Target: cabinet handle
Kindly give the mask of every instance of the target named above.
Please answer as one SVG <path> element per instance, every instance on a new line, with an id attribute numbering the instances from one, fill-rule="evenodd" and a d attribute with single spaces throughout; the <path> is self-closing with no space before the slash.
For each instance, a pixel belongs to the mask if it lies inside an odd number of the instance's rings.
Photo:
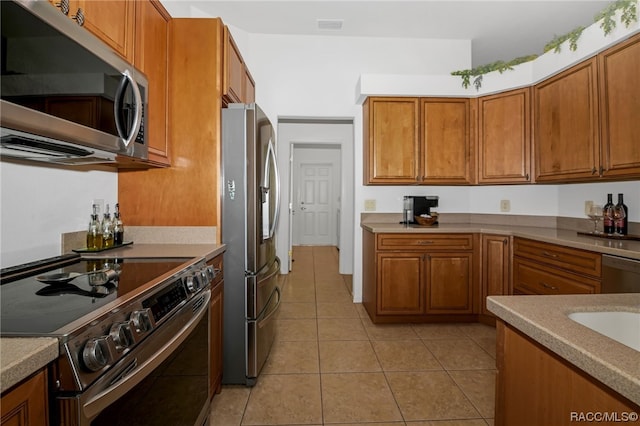
<path id="1" fill-rule="evenodd" d="M 431 240 L 420 240 L 416 242 L 420 245 L 424 245 L 433 244 L 433 241 Z"/>
<path id="2" fill-rule="evenodd" d="M 558 290 L 558 287 L 548 284 L 544 282 L 541 282 L 539 283 L 542 287 L 553 290 Z"/>
<path id="3" fill-rule="evenodd" d="M 504 239 L 503 240 L 503 244 L 505 244 L 506 245 L 508 241 L 508 239 L 506 238 Z"/>
<path id="4" fill-rule="evenodd" d="M 527 181 L 531 180 L 530 179 L 530 177 L 528 173 L 525 175 L 526 182 Z"/>
<path id="5" fill-rule="evenodd" d="M 68 15 L 68 14 L 70 10 L 69 0 L 62 0 L 54 5 L 62 10 L 61 11 L 64 15 Z"/>
<path id="6" fill-rule="evenodd" d="M 604 172 L 604 167 L 602 166 L 600 166 L 599 171 L 599 175 L 602 176 Z"/>
<path id="7" fill-rule="evenodd" d="M 595 175 L 597 172 L 597 170 L 595 166 L 592 168 L 592 175 Z"/>
<path id="8" fill-rule="evenodd" d="M 85 21 L 85 18 L 82 10 L 81 8 L 77 11 L 76 15 L 71 16 L 71 18 L 75 20 L 79 26 L 83 26 Z"/>
<path id="9" fill-rule="evenodd" d="M 550 253 L 546 251 L 543 251 L 542 254 L 543 255 L 547 257 L 556 258 L 560 257 L 559 256 L 555 254 Z"/>

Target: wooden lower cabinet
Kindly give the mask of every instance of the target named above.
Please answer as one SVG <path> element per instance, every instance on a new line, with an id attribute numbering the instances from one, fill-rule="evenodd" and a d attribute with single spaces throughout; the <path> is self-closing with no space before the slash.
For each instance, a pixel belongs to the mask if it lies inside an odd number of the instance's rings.
<path id="1" fill-rule="evenodd" d="M 212 296 L 210 302 L 209 322 L 210 366 L 210 394 L 212 397 L 221 391 L 223 363 L 223 296 L 224 282 L 222 278 L 223 258 L 221 254 L 207 263 L 218 270 L 217 275 L 220 279 L 215 279 L 212 288 Z"/>
<path id="2" fill-rule="evenodd" d="M 0 405 L 1 415 L 0 424 L 8 426 L 45 426 L 49 424 L 48 419 L 47 375 L 45 369 L 37 373 L 3 394 L 0 400 Z"/>
<path id="3" fill-rule="evenodd" d="M 589 251 L 521 238 L 515 238 L 513 254 L 513 294 L 570 294 L 599 293 L 601 288 L 601 277 L 602 271 L 601 254 Z"/>
<path id="4" fill-rule="evenodd" d="M 482 315 L 493 317 L 495 316 L 486 308 L 486 297 L 494 295 L 507 295 L 511 293 L 511 287 L 510 283 L 511 271 L 510 237 L 502 235 L 487 235 L 481 235 L 482 250 L 481 255 L 482 259 L 481 264 L 482 271 L 480 311 Z"/>
<path id="5" fill-rule="evenodd" d="M 422 322 L 444 320 L 474 320 L 477 312 L 477 258 L 473 253 L 474 240 L 478 237 L 471 234 L 376 234 L 366 231 L 363 235 L 363 305 L 374 323 L 393 322 Z"/>
<path id="6" fill-rule="evenodd" d="M 571 425 L 578 423 L 575 416 L 581 413 L 608 413 L 621 415 L 625 413 L 640 412 L 640 407 L 554 353 L 502 321 L 497 320 L 497 354 L 496 401 L 495 424 L 499 426 L 529 426 L 552 425 L 556 426 Z M 599 422 L 599 424 L 615 424 L 612 422 Z"/>

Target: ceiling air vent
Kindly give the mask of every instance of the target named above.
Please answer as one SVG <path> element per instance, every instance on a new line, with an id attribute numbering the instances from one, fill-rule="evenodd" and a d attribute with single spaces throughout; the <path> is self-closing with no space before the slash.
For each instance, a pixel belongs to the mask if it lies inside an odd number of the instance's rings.
<path id="1" fill-rule="evenodd" d="M 323 30 L 341 30 L 343 25 L 344 20 L 342 19 L 318 19 L 317 21 L 318 29 Z"/>

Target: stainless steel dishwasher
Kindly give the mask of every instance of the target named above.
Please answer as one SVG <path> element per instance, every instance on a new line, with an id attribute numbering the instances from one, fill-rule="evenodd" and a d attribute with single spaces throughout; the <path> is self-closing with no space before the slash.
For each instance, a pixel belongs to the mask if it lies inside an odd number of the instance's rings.
<path id="1" fill-rule="evenodd" d="M 602 263 L 603 271 L 601 293 L 636 293 L 640 292 L 640 260 L 608 255 L 602 255 Z"/>

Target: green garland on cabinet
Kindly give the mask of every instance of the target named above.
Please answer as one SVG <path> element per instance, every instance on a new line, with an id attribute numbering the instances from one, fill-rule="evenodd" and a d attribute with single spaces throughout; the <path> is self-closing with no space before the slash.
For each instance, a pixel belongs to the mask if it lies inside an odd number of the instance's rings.
<path id="1" fill-rule="evenodd" d="M 610 34 L 616 26 L 615 15 L 617 11 L 621 11 L 620 21 L 627 27 L 638 20 L 637 9 L 638 0 L 616 0 L 600 12 L 594 18 L 594 22 L 602 21 L 600 26 L 603 30 L 605 36 Z M 539 55 L 533 54 L 528 56 L 518 57 L 507 62 L 503 61 L 498 61 L 470 69 L 455 71 L 450 74 L 462 77 L 462 87 L 467 88 L 470 86 L 472 77 L 474 86 L 478 91 L 481 87 L 484 74 L 495 71 L 502 73 L 507 70 L 512 70 L 515 65 L 521 64 L 536 59 Z M 561 45 L 568 40 L 570 50 L 575 51 L 577 48 L 577 42 L 585 28 L 580 26 L 566 34 L 555 37 L 545 45 L 544 50 L 545 53 L 552 50 L 556 53 L 561 52 Z"/>

